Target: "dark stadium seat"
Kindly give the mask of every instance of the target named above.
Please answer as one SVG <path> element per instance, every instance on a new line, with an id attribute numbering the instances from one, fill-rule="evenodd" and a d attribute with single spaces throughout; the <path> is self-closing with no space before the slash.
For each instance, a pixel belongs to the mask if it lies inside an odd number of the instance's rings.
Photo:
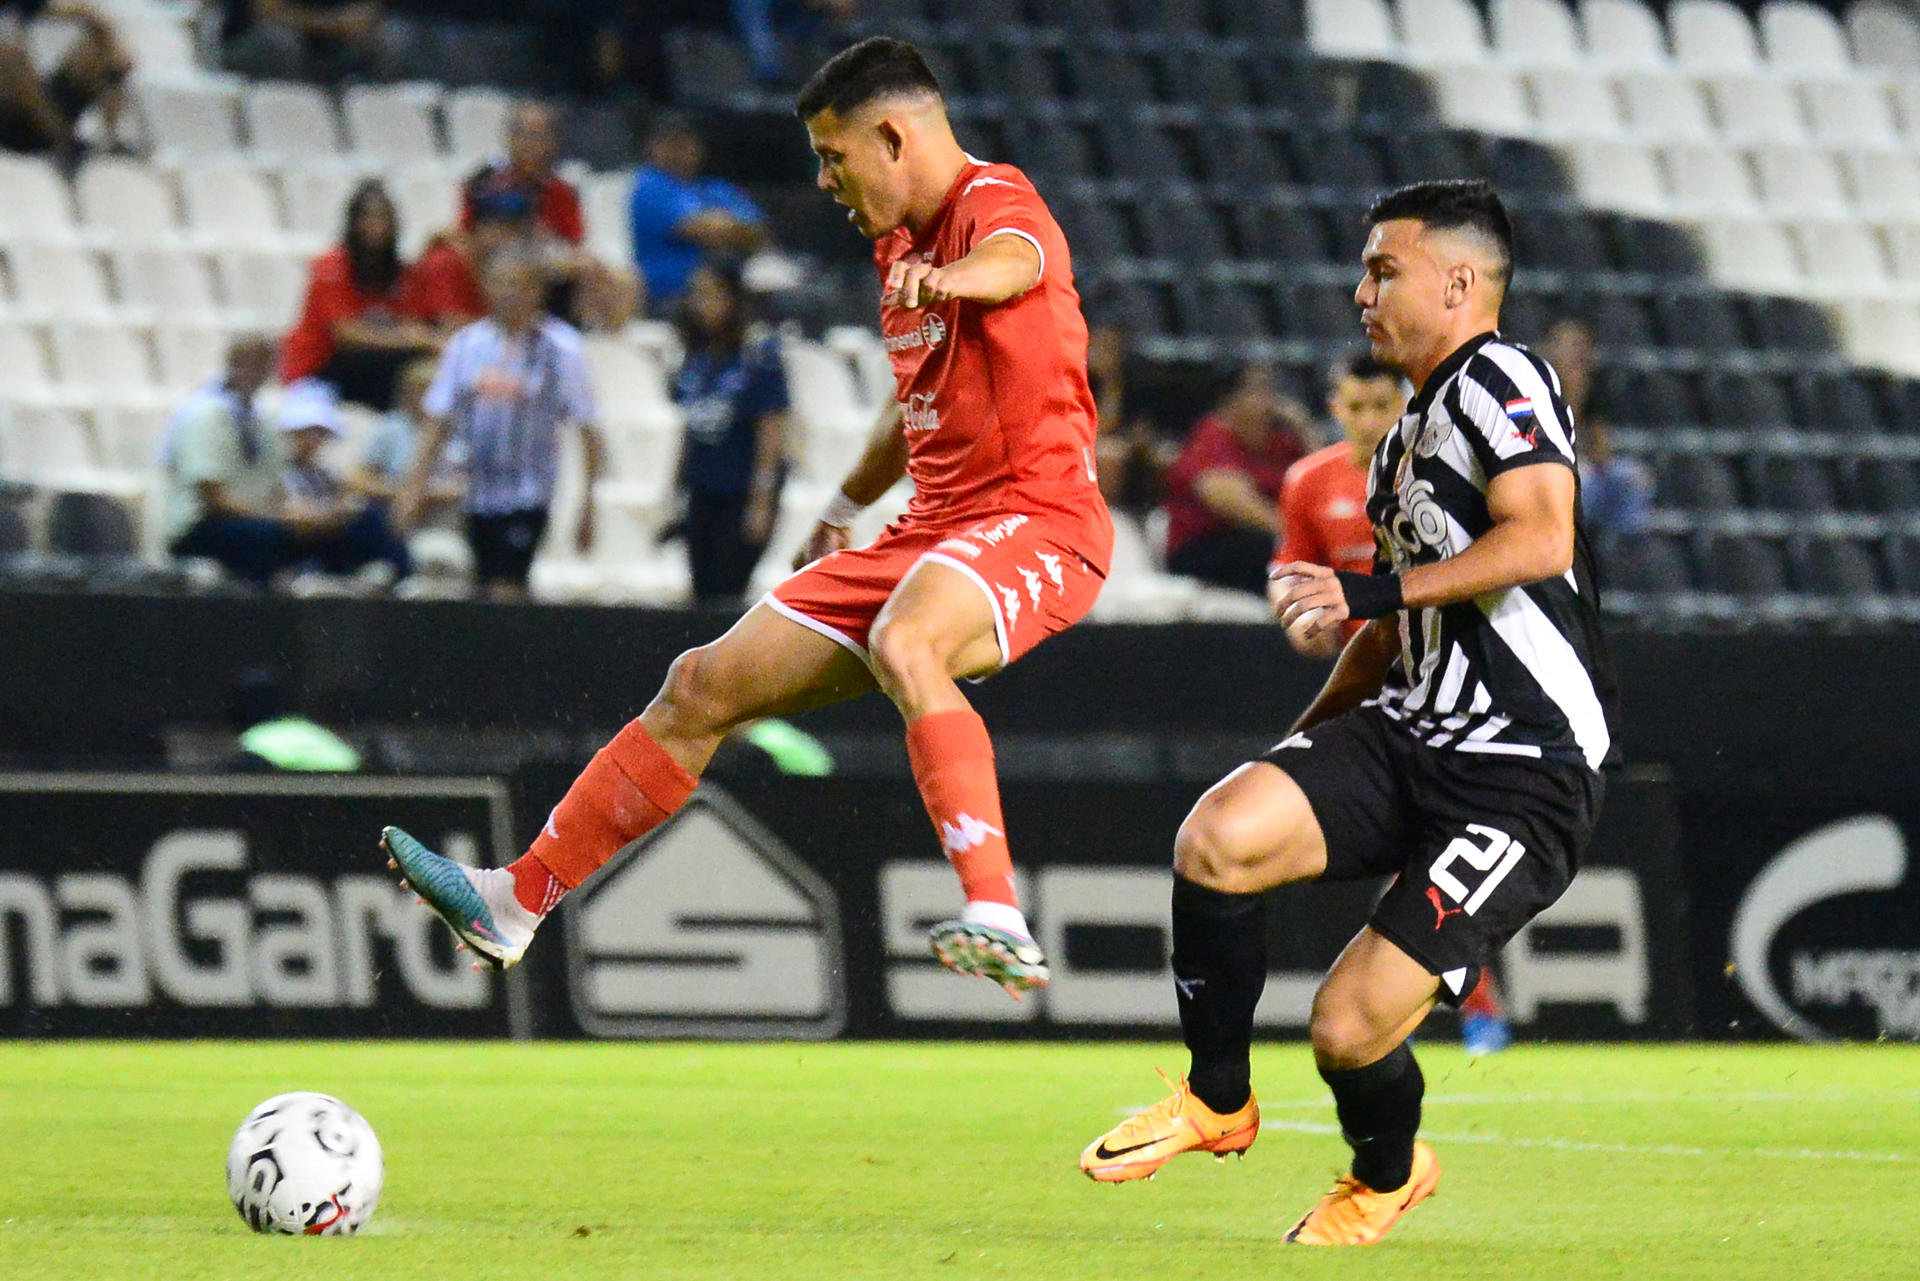
<path id="1" fill-rule="evenodd" d="M 969 24 L 981 30 L 1002 29 L 1025 25 L 1031 20 L 1027 7 L 1022 0 L 932 0 L 928 14 L 932 20 L 952 24 Z"/>
<path id="2" fill-rule="evenodd" d="M 1810 430 L 1855 437 L 1872 434 L 1885 430 L 1880 407 L 1873 389 L 1865 378 L 1852 371 L 1810 372 L 1796 377 L 1794 388 L 1797 405 L 1795 420 L 1797 425 Z"/>
<path id="3" fill-rule="evenodd" d="M 1176 297 L 1182 318 L 1182 333 L 1213 338 L 1227 343 L 1241 343 L 1268 337 L 1272 328 L 1254 290 L 1244 285 L 1212 283 L 1199 285 L 1183 285 L 1176 287 Z"/>
<path id="4" fill-rule="evenodd" d="M 1353 289 L 1345 284 L 1301 284 L 1286 292 L 1281 301 L 1281 331 L 1286 337 L 1325 343 L 1353 341 L 1361 337 L 1358 308 L 1353 300 Z"/>
<path id="5" fill-rule="evenodd" d="M 1711 378 L 1705 394 L 1706 421 L 1716 427 L 1739 430 L 1766 429 L 1786 427 L 1792 422 L 1785 391 L 1774 379 L 1762 374 L 1727 372 Z"/>
<path id="6" fill-rule="evenodd" d="M 1516 215 L 1516 252 L 1521 272 L 1537 269 L 1583 273 L 1605 272 L 1611 269 L 1601 228 L 1593 218 L 1583 213 L 1554 210 L 1527 210 Z"/>
<path id="7" fill-rule="evenodd" d="M 1204 0 L 1127 0 L 1126 6 L 1131 12 L 1131 25 L 1135 30 L 1174 34 L 1196 34 L 1205 32 L 1211 25 L 1210 5 Z"/>
<path id="8" fill-rule="evenodd" d="M 1723 459 L 1707 454 L 1670 454 L 1659 459 L 1656 469 L 1655 505 L 1661 507 L 1706 511 L 1722 511 L 1741 506 L 1739 486 L 1734 472 Z"/>
<path id="9" fill-rule="evenodd" d="M 1672 224 L 1633 217 L 1622 217 L 1613 224 L 1617 266 L 1623 271 L 1669 277 L 1691 277 L 1703 274 L 1704 266 L 1700 247 L 1691 234 L 1683 228 Z"/>
<path id="10" fill-rule="evenodd" d="M 1023 44 L 986 46 L 983 56 L 996 72 L 993 78 L 998 94 L 1012 101 L 1031 103 L 1055 102 L 1065 97 L 1055 60 L 1048 52 Z"/>
<path id="11" fill-rule="evenodd" d="M 1740 306 L 1748 315 L 1748 331 L 1753 334 L 1757 345 L 1765 349 L 1805 353 L 1829 351 L 1836 346 L 1831 324 L 1818 305 L 1797 299 L 1755 296 L 1740 300 Z"/>
<path id="12" fill-rule="evenodd" d="M 1089 177 L 1098 171 L 1098 163 L 1089 139 L 1081 128 L 1069 121 L 1045 116 L 1026 120 L 1008 129 L 1010 151 L 1015 163 L 1038 179 L 1067 180 Z"/>
<path id="13" fill-rule="evenodd" d="M 1911 515 L 1920 512 L 1920 476 L 1916 476 L 1916 464 L 1908 460 L 1856 456 L 1839 460 L 1839 479 L 1844 502 L 1849 509 L 1888 515 Z"/>
<path id="14" fill-rule="evenodd" d="M 1609 347 L 1624 349 L 1652 346 L 1654 342 L 1653 329 L 1648 317 L 1646 308 L 1639 299 L 1625 293 L 1596 293 L 1587 300 L 1583 310 L 1594 331 Z"/>
<path id="15" fill-rule="evenodd" d="M 1215 5 L 1215 12 L 1226 34 L 1248 37 L 1271 42 L 1297 42 L 1304 41 L 1305 31 L 1303 0 L 1223 0 Z"/>
<path id="16" fill-rule="evenodd" d="M 89 493 L 63 493 L 55 496 L 47 516 L 48 547 L 52 552 L 91 557 L 123 557 L 133 555 L 138 549 L 138 539 L 132 519 L 124 505 L 112 496 Z"/>
<path id="17" fill-rule="evenodd" d="M 1389 184 L 1383 156 L 1374 141 L 1344 130 L 1334 132 L 1298 133 L 1291 136 L 1295 171 L 1306 182 L 1317 187 L 1352 191 L 1369 199 Z"/>
<path id="18" fill-rule="evenodd" d="M 1656 296 L 1654 303 L 1663 339 L 1667 345 L 1707 353 L 1720 354 L 1740 349 L 1746 345 L 1735 310 L 1729 297 L 1715 293 L 1662 293 Z"/>
<path id="19" fill-rule="evenodd" d="M 1262 53 L 1253 57 L 1251 81 L 1258 104 L 1270 110 L 1284 113 L 1302 127 L 1353 127 L 1348 106 L 1354 97 L 1348 70 L 1323 61 Z"/>
<path id="20" fill-rule="evenodd" d="M 1658 369 L 1641 372 L 1636 381 L 1636 391 L 1631 403 L 1617 403 L 1614 408 L 1622 421 L 1649 426 L 1696 424 L 1703 420 L 1702 394 L 1694 378 L 1679 372 Z"/>
<path id="21" fill-rule="evenodd" d="M 1158 95 L 1152 76 L 1142 57 L 1124 50 L 1097 48 L 1070 41 L 1064 46 L 1063 55 L 1075 97 L 1080 100 L 1130 108 L 1158 101 Z M 1075 25 L 1070 30 L 1098 30 L 1102 28 Z"/>
<path id="22" fill-rule="evenodd" d="M 1162 61 L 1172 101 L 1219 110 L 1231 110 L 1247 106 L 1256 101 L 1245 65 L 1233 54 L 1214 48 L 1180 50 Z"/>
<path id="23" fill-rule="evenodd" d="M 1879 594 L 1883 589 L 1872 555 L 1864 543 L 1848 538 L 1807 535 L 1788 539 L 1786 551 L 1793 589 L 1806 594 L 1855 598 Z"/>
<path id="24" fill-rule="evenodd" d="M 1527 140 L 1496 138 L 1489 142 L 1489 171 L 1487 175 L 1503 193 L 1528 193 L 1540 195 L 1557 195 L 1570 191 L 1570 184 L 1561 163 L 1550 149 Z"/>
<path id="25" fill-rule="evenodd" d="M 1644 534 L 1619 538 L 1597 561 L 1601 588 L 1642 593 L 1667 593 L 1687 590 L 1690 584 L 1685 554 L 1679 545 L 1670 537 Z"/>
<path id="26" fill-rule="evenodd" d="M 1788 589 L 1782 549 L 1776 541 L 1755 536 L 1714 533 L 1696 535 L 1694 561 L 1700 586 L 1705 590 L 1738 595 L 1762 595 L 1780 593 Z"/>
<path id="27" fill-rule="evenodd" d="M 1155 125 L 1135 123 L 1129 120 L 1109 119 L 1101 125 L 1100 134 L 1111 173 L 1116 177 L 1162 185 L 1188 181 L 1194 176 L 1180 146 L 1170 132 Z"/>
<path id="28" fill-rule="evenodd" d="M 1086 300 L 1086 312 L 1091 325 L 1116 328 L 1132 336 L 1152 336 L 1170 331 L 1161 288 L 1150 283 L 1135 281 L 1109 281 L 1089 290 Z"/>
<path id="29" fill-rule="evenodd" d="M 1517 288 L 1505 299 L 1501 316 L 1501 329 L 1504 334 L 1522 343 L 1536 343 L 1544 337 L 1547 328 L 1560 309 L 1537 293 Z"/>
<path id="30" fill-rule="evenodd" d="M 1215 212 L 1208 206 L 1197 202 L 1161 201 L 1140 207 L 1140 216 L 1148 254 L 1155 257 L 1190 263 L 1202 263 L 1220 260 L 1230 257 L 1230 246 Z"/>
<path id="31" fill-rule="evenodd" d="M 1747 480 L 1747 491 L 1753 498 L 1755 506 L 1770 510 L 1801 512 L 1831 511 L 1839 507 L 1834 479 L 1824 459 L 1775 454 L 1744 457 L 1740 462 Z"/>
<path id="32" fill-rule="evenodd" d="M 1266 130 L 1250 126 L 1242 128 L 1223 127 L 1203 132 L 1198 152 L 1205 180 L 1231 187 L 1244 199 L 1256 198 L 1261 189 L 1292 182 L 1285 145 Z"/>
<path id="33" fill-rule="evenodd" d="M 1477 147 L 1471 137 L 1454 130 L 1390 132 L 1384 139 L 1390 179 L 1396 184 L 1442 179 L 1478 177 L 1482 168 Z"/>
<path id="34" fill-rule="evenodd" d="M 16 503 L 0 503 L 0 556 L 6 556 L 26 550 L 31 544 L 31 532 L 25 515 Z"/>
<path id="35" fill-rule="evenodd" d="M 623 106 L 610 103 L 582 102 L 568 110 L 563 121 L 564 150 L 567 157 L 580 160 L 597 170 L 618 171 L 633 163 L 633 157 L 639 153 L 639 145 L 629 115 Z"/>
<path id="36" fill-rule="evenodd" d="M 1355 97 L 1355 113 L 1359 122 L 1372 127 L 1392 129 L 1407 124 L 1430 122 L 1438 118 L 1432 92 L 1426 80 L 1408 67 L 1386 62 L 1364 62 L 1353 65 L 1349 75 L 1358 82 Z"/>
<path id="37" fill-rule="evenodd" d="M 1888 586 L 1894 594 L 1909 597 L 1920 597 L 1920 537 L 1912 534 L 1895 534 L 1885 539 L 1882 544 L 1882 555 L 1887 574 Z"/>
<path id="38" fill-rule="evenodd" d="M 1304 207 L 1241 204 L 1231 207 L 1230 213 L 1242 257 L 1271 259 L 1287 265 L 1327 262 L 1333 258 L 1327 228 L 1316 210 Z"/>
<path id="39" fill-rule="evenodd" d="M 1122 216 L 1112 204 L 1096 200 L 1060 200 L 1053 206 L 1065 232 L 1077 267 L 1081 264 L 1092 265 L 1134 255 L 1136 248 Z"/>
<path id="40" fill-rule="evenodd" d="M 670 77 L 675 101 L 683 104 L 717 106 L 728 105 L 738 95 L 752 92 L 755 88 L 744 51 L 738 42 L 722 31 L 683 27 L 668 32 L 665 42 Z"/>

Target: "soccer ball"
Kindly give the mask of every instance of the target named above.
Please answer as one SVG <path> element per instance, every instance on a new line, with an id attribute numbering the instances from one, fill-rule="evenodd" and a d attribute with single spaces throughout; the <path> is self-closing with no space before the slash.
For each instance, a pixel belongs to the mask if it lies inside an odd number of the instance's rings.
<path id="1" fill-rule="evenodd" d="M 358 1232 L 372 1216 L 381 1191 L 384 1167 L 380 1143 L 365 1118 L 337 1098 L 309 1091 L 278 1095 L 258 1105 L 241 1123 L 226 1158 L 229 1197 L 239 1214 L 256 1232 L 296 1235 L 338 1235 Z"/>

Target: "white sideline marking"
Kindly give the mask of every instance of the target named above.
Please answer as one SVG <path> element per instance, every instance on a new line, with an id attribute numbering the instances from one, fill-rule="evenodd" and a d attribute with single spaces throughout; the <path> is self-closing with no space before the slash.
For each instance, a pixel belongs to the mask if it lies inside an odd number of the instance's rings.
<path id="1" fill-rule="evenodd" d="M 1666 1094 L 1643 1093 L 1609 1094 L 1555 1093 L 1523 1094 L 1427 1094 L 1423 1101 L 1429 1105 L 1581 1104 L 1585 1105 L 1741 1103 L 1774 1102 L 1829 1104 L 1880 1103 L 1920 1100 L 1920 1091 L 1892 1091 L 1860 1092 L 1812 1092 L 1790 1091 Z M 1262 1110 L 1329 1106 L 1328 1098 L 1316 1100 L 1261 1101 Z"/>
<path id="2" fill-rule="evenodd" d="M 1907 1163 L 1915 1159 L 1907 1154 L 1838 1150 L 1759 1148 L 1705 1148 L 1681 1145 L 1612 1143 L 1574 1140 L 1513 1137 L 1483 1134 L 1433 1132 L 1422 1129 L 1421 1137 L 1439 1142 L 1576 1151 L 1592 1151 L 1698 1157 L 1751 1157 L 1800 1160 L 1840 1160 L 1885 1163 Z M 1262 1128 L 1314 1135 L 1338 1135 L 1339 1126 L 1311 1122 L 1267 1120 L 1263 1117 Z"/>

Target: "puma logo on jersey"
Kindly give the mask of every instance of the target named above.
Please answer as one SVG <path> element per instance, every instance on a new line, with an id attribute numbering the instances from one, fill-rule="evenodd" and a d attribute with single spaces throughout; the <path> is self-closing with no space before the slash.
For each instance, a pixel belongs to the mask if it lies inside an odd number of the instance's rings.
<path id="1" fill-rule="evenodd" d="M 1445 908 L 1439 890 L 1436 886 L 1428 886 L 1425 892 L 1437 915 L 1435 930 L 1441 929 L 1446 919 L 1451 915 L 1464 913 L 1465 908 Z"/>
<path id="2" fill-rule="evenodd" d="M 941 824 L 942 845 L 950 857 L 963 854 L 985 843 L 989 837 L 1004 837 L 1004 832 L 965 813 L 957 816 L 955 821 Z"/>

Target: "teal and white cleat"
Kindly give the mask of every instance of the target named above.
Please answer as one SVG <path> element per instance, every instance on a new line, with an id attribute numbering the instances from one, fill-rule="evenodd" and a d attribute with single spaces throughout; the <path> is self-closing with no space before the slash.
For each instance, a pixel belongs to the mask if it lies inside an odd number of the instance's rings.
<path id="1" fill-rule="evenodd" d="M 533 937 L 540 918 L 520 905 L 514 895 L 513 875 L 505 869 L 471 869 L 435 853 L 399 828 L 384 827 L 380 843 L 390 866 L 398 870 L 409 887 L 446 922 L 466 947 L 501 972 L 520 961 Z"/>
<path id="2" fill-rule="evenodd" d="M 930 936 L 931 949 L 943 965 L 957 973 L 984 977 L 996 982 L 1018 1001 L 1024 991 L 1047 986 L 1050 980 L 1050 973 L 1041 948 L 1033 940 L 992 927 L 950 919 L 934 927 Z"/>

